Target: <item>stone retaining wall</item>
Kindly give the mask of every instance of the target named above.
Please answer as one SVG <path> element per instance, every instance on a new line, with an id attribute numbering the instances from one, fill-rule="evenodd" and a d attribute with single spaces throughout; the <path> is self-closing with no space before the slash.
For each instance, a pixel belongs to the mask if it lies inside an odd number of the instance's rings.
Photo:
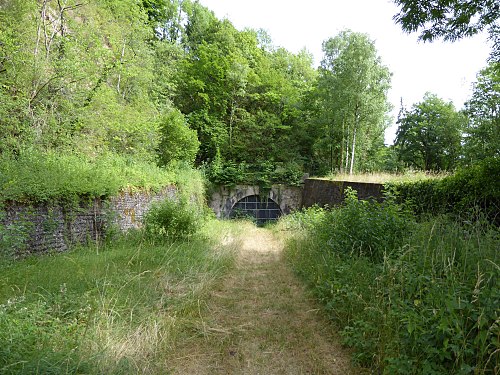
<path id="1" fill-rule="evenodd" d="M 165 199 L 175 199 L 177 190 L 175 186 L 168 186 L 158 193 L 150 193 L 144 192 L 140 193 L 134 192 L 123 192 L 116 196 L 110 198 L 109 205 L 109 209 L 111 213 L 116 215 L 113 220 L 119 227 L 121 231 L 126 231 L 132 228 L 136 229 L 141 226 L 143 216 L 147 211 L 153 202 Z"/>
<path id="2" fill-rule="evenodd" d="M 175 186 L 168 186 L 158 193 L 140 192 L 123 192 L 119 195 L 103 201 L 99 199 L 73 206 L 42 204 L 23 204 L 15 202 L 5 203 L 0 220 L 0 251 L 16 255 L 24 255 L 54 251 L 65 251 L 72 245 L 102 238 L 110 225 L 114 225 L 122 231 L 126 231 L 132 228 L 139 228 L 144 214 L 154 202 L 165 198 L 174 199 L 176 194 Z"/>
<path id="3" fill-rule="evenodd" d="M 53 251 L 65 251 L 72 245 L 102 238 L 110 224 L 114 224 L 122 231 L 140 227 L 143 216 L 153 202 L 163 199 L 176 199 L 176 186 L 168 186 L 158 193 L 138 192 L 125 192 L 104 201 L 97 199 L 91 202 L 73 207 L 65 207 L 61 205 L 6 203 L 0 213 L 0 251 L 20 255 Z M 277 185 L 266 191 L 266 196 L 276 202 L 280 207 L 282 214 L 287 214 L 302 207 L 309 207 L 316 204 L 322 206 L 333 206 L 342 203 L 346 187 L 350 187 L 358 192 L 358 198 L 382 200 L 382 184 L 344 182 L 314 179 L 306 179 L 303 188 Z M 209 203 L 219 219 L 229 217 L 234 204 L 247 196 L 261 194 L 259 187 L 242 185 L 229 189 L 222 186 L 214 192 Z"/>
<path id="4" fill-rule="evenodd" d="M 334 206 L 343 203 L 345 190 L 349 187 L 357 191 L 358 199 L 362 200 L 373 199 L 379 201 L 383 201 L 383 185 L 375 183 L 352 182 L 342 181 L 336 181 L 317 179 L 305 179 L 302 202 L 303 207 L 310 207 L 314 205 L 325 206 L 325 205 Z"/>

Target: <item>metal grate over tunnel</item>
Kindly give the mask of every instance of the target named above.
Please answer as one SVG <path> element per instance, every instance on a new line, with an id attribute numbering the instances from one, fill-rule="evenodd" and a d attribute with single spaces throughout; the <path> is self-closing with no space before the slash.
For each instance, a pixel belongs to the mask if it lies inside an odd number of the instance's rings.
<path id="1" fill-rule="evenodd" d="M 233 207 L 230 214 L 230 218 L 249 218 L 255 221 L 259 225 L 269 222 L 276 221 L 282 214 L 279 206 L 275 201 L 270 198 L 264 198 L 258 195 L 250 195 L 237 202 Z"/>

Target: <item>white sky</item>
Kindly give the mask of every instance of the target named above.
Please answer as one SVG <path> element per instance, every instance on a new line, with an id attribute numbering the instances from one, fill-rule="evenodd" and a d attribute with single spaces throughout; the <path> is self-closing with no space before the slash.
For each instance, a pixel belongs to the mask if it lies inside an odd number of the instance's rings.
<path id="1" fill-rule="evenodd" d="M 490 48 L 485 34 L 451 43 L 437 41 L 430 43 L 417 42 L 417 34 L 404 34 L 391 18 L 399 11 L 391 0 L 309 0 L 305 1 L 283 0 L 200 0 L 201 4 L 214 11 L 218 18 L 228 18 L 239 31 L 247 27 L 267 30 L 274 44 L 295 53 L 305 48 L 313 55 L 317 66 L 322 58 L 321 46 L 323 41 L 338 34 L 342 30 L 347 29 L 368 34 L 375 44 L 383 64 L 387 66 L 393 74 L 389 99 L 394 107 L 393 113 L 394 123 L 400 106 L 400 97 L 406 107 L 410 108 L 412 104 L 420 102 L 427 91 L 434 93 L 443 99 L 453 101 L 457 109 L 461 108 L 471 93 L 471 85 L 480 69 L 485 67 Z M 397 128 L 395 122 L 386 132 L 386 144 L 392 144 Z"/>

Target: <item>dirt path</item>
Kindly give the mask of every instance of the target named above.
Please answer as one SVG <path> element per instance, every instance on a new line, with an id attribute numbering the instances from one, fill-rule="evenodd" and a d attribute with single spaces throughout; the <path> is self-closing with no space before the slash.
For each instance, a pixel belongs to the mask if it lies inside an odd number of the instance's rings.
<path id="1" fill-rule="evenodd" d="M 201 325 L 193 336 L 176 352 L 177 358 L 170 358 L 169 368 L 173 365 L 175 374 L 353 374 L 350 367 L 348 354 L 340 346 L 337 339 L 330 334 L 331 328 L 319 312 L 318 307 L 306 294 L 282 258 L 282 244 L 275 238 L 270 230 L 249 226 L 244 235 L 238 256 L 237 267 L 213 293 L 205 314 L 201 315 Z"/>

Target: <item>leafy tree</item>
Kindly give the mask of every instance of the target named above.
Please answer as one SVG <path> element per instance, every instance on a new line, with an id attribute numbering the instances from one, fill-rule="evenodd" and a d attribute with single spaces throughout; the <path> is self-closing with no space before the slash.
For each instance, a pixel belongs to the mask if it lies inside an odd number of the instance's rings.
<path id="1" fill-rule="evenodd" d="M 324 56 L 319 73 L 317 92 L 317 109 L 316 122 L 322 133 L 316 144 L 317 155 L 332 172 L 334 169 L 349 170 L 351 174 L 355 168 L 355 160 L 362 160 L 375 148 L 383 146 L 383 134 L 387 124 L 386 114 L 390 108 L 387 98 L 387 92 L 390 86 L 390 74 L 387 67 L 383 66 L 373 43 L 366 34 L 362 34 L 349 31 L 343 31 L 337 36 L 328 40 L 323 43 Z"/>
<path id="2" fill-rule="evenodd" d="M 394 17 L 395 21 L 401 25 L 404 31 L 409 32 L 413 32 L 420 31 L 420 39 L 424 41 L 431 41 L 437 38 L 442 38 L 453 41 L 465 37 L 473 35 L 488 27 L 494 27 L 500 17 L 500 3 L 496 0 L 394 0 L 395 4 L 401 7 L 401 11 Z"/>
<path id="3" fill-rule="evenodd" d="M 184 3 L 184 7 L 187 21 L 184 29 L 184 33 L 182 41 L 183 46 L 189 51 L 197 50 L 195 49 L 201 45 L 203 41 L 210 43 L 216 39 L 217 29 L 220 26 L 221 22 L 216 18 L 214 13 L 196 1 L 194 2 L 188 1 Z M 231 22 L 226 21 L 226 25 Z"/>
<path id="4" fill-rule="evenodd" d="M 184 41 L 186 54 L 179 65 L 179 73 L 176 77 L 176 94 L 173 98 L 174 103 L 188 119 L 191 127 L 197 131 L 201 145 L 196 163 L 209 163 L 218 158 L 220 165 L 232 165 L 237 162 L 263 166 L 266 162 L 281 163 L 300 158 L 298 148 L 306 149 L 299 137 L 305 132 L 298 130 L 303 126 L 301 120 L 301 100 L 304 92 L 310 88 L 315 75 L 310 55 L 305 52 L 294 55 L 281 48 L 271 48 L 269 39 L 261 43 L 262 35 L 252 30 L 237 31 L 228 20 L 218 21 L 209 10 L 194 6 L 189 16 Z"/>
<path id="5" fill-rule="evenodd" d="M 179 41 L 183 35 L 182 21 L 185 16 L 184 9 L 189 2 L 190 1 L 178 0 L 142 0 L 142 6 L 147 14 L 150 25 L 156 36 L 160 40 L 175 42 Z"/>
<path id="6" fill-rule="evenodd" d="M 456 111 L 452 103 L 443 101 L 435 95 L 427 93 L 422 102 L 415 104 L 410 111 L 402 110 L 398 120 L 399 127 L 396 136 L 395 147 L 398 152 L 400 160 L 412 167 L 428 171 L 451 170 L 456 164 L 460 155 L 461 141 L 461 135 L 465 120 L 464 116 Z"/>
<path id="7" fill-rule="evenodd" d="M 2 151 L 15 151 L 25 147 L 85 152 L 92 155 L 109 150 L 149 159 L 153 159 L 158 139 L 157 119 L 158 113 L 150 97 L 150 88 L 153 77 L 152 53 L 148 42 L 152 34 L 146 24 L 147 16 L 137 2 L 132 0 L 122 1 L 114 0 L 80 3 L 53 0 L 35 1 L 10 0 L 0 6 L 0 47 L 2 51 L 0 61 L 0 97 L 2 97 L 0 125 L 8 131 L 2 134 Z"/>
<path id="8" fill-rule="evenodd" d="M 240 121 L 236 123 L 236 129 L 232 157 L 235 161 L 244 161 L 250 163 L 258 162 L 263 165 L 268 161 L 275 163 L 289 162 L 293 160 L 300 163 L 308 157 L 307 137 L 301 138 L 307 131 L 307 124 L 302 120 L 303 108 L 302 101 L 304 94 L 312 87 L 315 77 L 311 56 L 304 51 L 293 54 L 281 48 L 267 52 L 260 50 L 254 43 L 252 53 L 255 64 L 250 64 L 251 69 L 246 90 L 246 97 L 241 101 L 239 116 Z"/>
<path id="9" fill-rule="evenodd" d="M 474 85 L 472 97 L 466 104 L 466 113 L 468 116 L 468 122 L 465 132 L 466 134 L 464 147 L 465 161 L 468 164 L 490 157 L 500 157 L 500 62 L 491 62 L 487 67 L 480 71 L 477 77 L 477 81 Z"/>

